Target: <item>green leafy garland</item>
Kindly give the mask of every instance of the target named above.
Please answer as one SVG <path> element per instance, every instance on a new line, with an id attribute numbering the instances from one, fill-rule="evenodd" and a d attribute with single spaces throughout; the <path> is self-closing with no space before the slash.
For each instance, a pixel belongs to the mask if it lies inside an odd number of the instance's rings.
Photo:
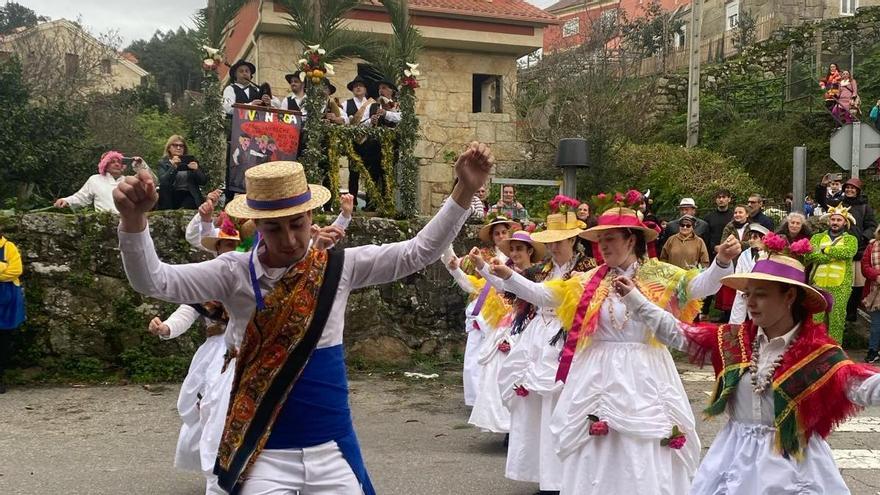
<path id="1" fill-rule="evenodd" d="M 416 114 L 415 103 L 416 99 L 414 88 L 407 86 L 402 86 L 400 90 L 400 103 L 401 120 L 396 128 L 398 141 L 397 183 L 399 194 L 397 213 L 403 217 L 414 217 L 419 213 L 418 198 L 418 184 L 419 164 L 415 154 L 415 147 L 419 134 L 419 120 Z"/>

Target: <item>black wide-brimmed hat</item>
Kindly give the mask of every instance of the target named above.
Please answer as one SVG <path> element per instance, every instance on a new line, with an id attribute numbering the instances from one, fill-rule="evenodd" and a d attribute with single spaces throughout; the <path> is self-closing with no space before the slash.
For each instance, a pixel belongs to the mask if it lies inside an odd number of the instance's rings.
<path id="1" fill-rule="evenodd" d="M 237 70 L 240 66 L 246 66 L 250 69 L 252 77 L 256 72 L 256 68 L 254 64 L 243 59 L 241 59 L 236 62 L 230 67 L 229 72 L 234 79 L 235 74 Z"/>
<path id="2" fill-rule="evenodd" d="M 389 87 L 394 91 L 396 92 L 398 89 L 395 83 L 391 81 L 386 77 L 384 77 L 380 79 L 376 82 L 377 89 L 379 85 L 385 85 Z"/>
<path id="3" fill-rule="evenodd" d="M 353 90 L 353 86 L 358 83 L 362 84 L 367 88 L 369 88 L 369 82 L 365 79 L 359 75 L 357 75 L 352 81 L 347 84 L 347 88 L 350 92 L 351 91 Z"/>
<path id="4" fill-rule="evenodd" d="M 332 82 L 326 77 L 325 76 L 322 80 L 322 84 L 326 85 L 329 89 L 329 95 L 334 95 L 337 90 L 336 86 L 332 84 Z"/>
<path id="5" fill-rule="evenodd" d="M 285 75 L 284 77 L 286 81 L 287 81 L 289 85 L 291 83 L 293 79 L 301 80 L 300 77 L 302 71 L 297 70 L 297 71 Z"/>

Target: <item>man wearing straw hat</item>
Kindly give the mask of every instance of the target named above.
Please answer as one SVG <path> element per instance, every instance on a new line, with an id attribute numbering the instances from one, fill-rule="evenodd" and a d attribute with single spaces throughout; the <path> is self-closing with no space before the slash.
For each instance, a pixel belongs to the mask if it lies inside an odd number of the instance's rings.
<path id="1" fill-rule="evenodd" d="M 236 197 L 225 209 L 231 217 L 255 219 L 259 233 L 251 253 L 229 253 L 202 263 L 170 266 L 159 261 L 149 232 L 146 214 L 157 201 L 155 183 L 146 171 L 125 179 L 113 194 L 121 216 L 119 229 L 120 249 L 129 281 L 137 292 L 180 304 L 219 299 L 230 316 L 227 360 L 235 359 L 234 376 L 227 417 L 215 468 L 221 487 L 233 494 L 297 493 L 329 494 L 375 493 L 365 467 L 352 425 L 342 344 L 344 313 L 350 291 L 404 277 L 435 261 L 456 236 L 469 214 L 471 197 L 486 180 L 495 160 L 485 144 L 472 143 L 455 164 L 458 181 L 448 202 L 414 239 L 382 246 L 370 245 L 326 252 L 343 234 L 337 226 L 324 227 L 312 240 L 312 211 L 330 200 L 330 191 L 321 186 L 307 184 L 303 167 L 296 162 L 272 162 L 249 169 L 246 175 L 247 194 Z"/>

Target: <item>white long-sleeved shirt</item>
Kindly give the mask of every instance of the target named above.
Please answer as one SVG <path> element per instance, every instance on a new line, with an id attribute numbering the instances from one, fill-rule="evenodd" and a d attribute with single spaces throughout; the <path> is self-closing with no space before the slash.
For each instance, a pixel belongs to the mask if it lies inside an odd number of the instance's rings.
<path id="1" fill-rule="evenodd" d="M 742 324 L 746 319 L 748 315 L 747 310 L 747 301 L 745 295 L 742 291 L 737 290 L 731 311 L 731 315 L 729 319 L 729 324 Z M 739 255 L 734 273 L 750 273 L 754 267 L 757 261 L 754 257 L 750 248 Z"/>
<path id="2" fill-rule="evenodd" d="M 292 92 L 280 100 L 279 108 L 287 110 L 291 110 L 288 104 L 288 98 L 293 98 L 296 102 L 299 108 L 298 109 L 304 118 L 307 114 L 305 106 L 305 95 L 302 95 L 302 97 L 298 97 Z"/>
<path id="3" fill-rule="evenodd" d="M 217 300 L 223 303 L 230 317 L 226 335 L 227 346 L 237 349 L 255 308 L 255 300 L 249 272 L 250 253 L 231 252 L 201 263 L 171 265 L 159 261 L 148 227 L 143 232 L 133 233 L 119 231 L 119 245 L 125 270 L 131 286 L 142 294 L 175 303 L 195 303 Z M 371 245 L 347 248 L 341 276 L 330 315 L 318 344 L 319 348 L 335 346 L 342 343 L 345 310 L 350 292 L 358 288 L 390 282 L 411 274 L 437 260 L 461 229 L 470 211 L 453 202 L 448 202 L 440 211 L 413 239 L 379 246 Z M 261 291 L 265 296 L 289 269 L 267 267 L 262 264 L 259 254 L 266 248 L 262 242 L 253 257 L 255 274 Z"/>
<path id="4" fill-rule="evenodd" d="M 355 115 L 348 115 L 348 101 L 354 101 L 355 105 L 358 110 L 370 100 L 366 97 L 362 98 L 353 97 L 342 103 L 341 107 L 343 111 L 343 117 L 345 124 L 356 125 L 371 126 L 369 111 L 369 108 L 363 112 L 360 122 L 354 122 L 353 119 Z"/>
<path id="5" fill-rule="evenodd" d="M 505 281 L 504 290 L 514 293 L 517 297 L 539 307 L 557 307 L 561 302 L 556 300 L 555 295 L 542 284 L 530 281 L 515 271 L 512 276 Z M 688 286 L 688 294 L 691 300 L 702 299 L 716 293 L 721 288 L 720 280 L 723 276 L 731 274 L 733 270 L 733 263 L 725 268 L 720 267 L 716 262 L 712 262 L 708 268 L 691 280 Z M 632 276 L 636 271 L 632 269 L 638 265 L 634 264 L 625 270 L 616 268 L 611 271 L 624 275 Z"/>
<path id="6" fill-rule="evenodd" d="M 164 322 L 169 328 L 169 335 L 159 337 L 163 340 L 169 340 L 177 338 L 188 330 L 200 316 L 198 312 L 191 306 L 187 304 L 181 304 Z"/>
<path id="7" fill-rule="evenodd" d="M 109 211 L 113 213 L 118 214 L 112 195 L 113 191 L 124 178 L 124 175 L 114 179 L 111 174 L 96 174 L 91 176 L 77 193 L 62 199 L 72 207 L 82 207 L 94 204 L 95 211 Z"/>
<path id="8" fill-rule="evenodd" d="M 657 338 L 666 345 L 686 352 L 688 344 L 684 331 L 689 325 L 678 320 L 671 314 L 653 304 L 639 290 L 633 290 L 621 299 L 633 315 L 654 331 Z M 775 416 L 773 392 L 770 386 L 759 396 L 754 393 L 751 383 L 751 372 L 747 370 L 740 380 L 734 395 L 734 399 L 728 404 L 728 413 L 732 419 L 744 423 L 773 425 Z M 768 374 L 774 362 L 797 336 L 799 329 L 798 324 L 787 333 L 769 340 L 763 330 L 759 328 L 756 336 L 759 346 L 758 376 L 764 377 Z M 855 404 L 862 406 L 880 405 L 880 374 L 876 374 L 864 380 L 850 383 L 847 392 L 847 398 Z"/>

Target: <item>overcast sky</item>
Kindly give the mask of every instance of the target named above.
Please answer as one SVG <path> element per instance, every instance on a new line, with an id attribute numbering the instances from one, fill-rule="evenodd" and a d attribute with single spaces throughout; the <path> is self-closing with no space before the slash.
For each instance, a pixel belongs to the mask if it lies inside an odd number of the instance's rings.
<path id="1" fill-rule="evenodd" d="M 30 8 L 38 14 L 47 16 L 52 19 L 65 18 L 71 20 L 81 17 L 82 23 L 95 34 L 105 33 L 116 29 L 123 42 L 123 47 L 138 39 L 149 39 L 156 30 L 166 31 L 170 29 L 176 29 L 182 25 L 188 27 L 193 27 L 191 19 L 195 12 L 207 4 L 207 0 L 120 0 L 108 1 L 86 0 L 16 0 L 21 4 Z M 529 0 L 529 2 L 544 8 L 557 0 Z"/>

